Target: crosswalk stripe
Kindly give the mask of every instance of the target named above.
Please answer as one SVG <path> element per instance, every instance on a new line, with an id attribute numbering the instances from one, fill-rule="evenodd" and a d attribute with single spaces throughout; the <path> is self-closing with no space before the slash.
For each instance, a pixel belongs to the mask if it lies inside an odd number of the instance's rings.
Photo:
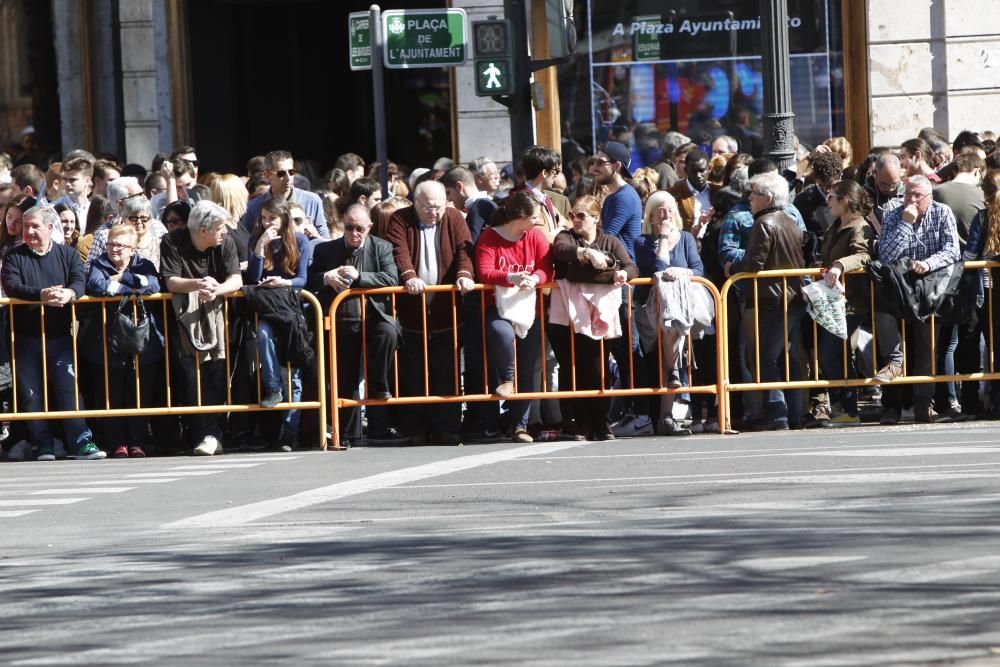
<path id="1" fill-rule="evenodd" d="M 90 499 L 85 497 L 76 497 L 74 498 L 62 498 L 40 499 L 36 498 L 30 499 L 0 499 L 0 507 L 36 506 L 49 505 L 66 505 L 80 502 Z"/>
<path id="2" fill-rule="evenodd" d="M 231 469 L 240 469 L 256 467 L 262 464 L 254 463 L 245 463 L 223 464 L 214 464 L 192 465 L 169 468 L 168 471 L 190 472 L 197 471 L 215 471 L 220 472 Z"/>
<path id="3" fill-rule="evenodd" d="M 123 479 L 130 480 L 134 479 L 151 478 L 179 477 L 198 476 L 205 476 L 218 474 L 225 471 L 221 470 L 200 470 L 196 471 L 168 472 L 140 473 L 123 476 Z"/>
<path id="4" fill-rule="evenodd" d="M 36 512 L 41 511 L 36 509 L 30 509 L 28 510 L 4 510 L 0 511 L 0 518 L 12 518 L 22 516 Z"/>
<path id="5" fill-rule="evenodd" d="M 102 494 L 107 494 L 120 493 L 133 490 L 137 487 L 89 487 L 85 489 L 85 493 Z M 65 489 L 44 489 L 30 492 L 30 495 L 72 495 L 80 493 L 82 489 L 63 488 Z"/>

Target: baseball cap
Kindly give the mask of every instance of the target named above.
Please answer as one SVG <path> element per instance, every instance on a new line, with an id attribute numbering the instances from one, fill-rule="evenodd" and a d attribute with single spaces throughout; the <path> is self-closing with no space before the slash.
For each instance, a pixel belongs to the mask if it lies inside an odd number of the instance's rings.
<path id="1" fill-rule="evenodd" d="M 621 175 L 626 178 L 631 178 L 631 174 L 629 168 L 631 161 L 631 154 L 628 148 L 622 143 L 615 141 L 609 141 L 604 146 L 602 150 L 611 160 L 622 163 Z"/>

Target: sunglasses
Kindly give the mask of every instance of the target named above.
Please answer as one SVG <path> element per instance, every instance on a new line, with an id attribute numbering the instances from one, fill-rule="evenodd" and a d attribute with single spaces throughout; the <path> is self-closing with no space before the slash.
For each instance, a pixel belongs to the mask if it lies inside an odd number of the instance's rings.
<path id="1" fill-rule="evenodd" d="M 133 215 L 126 218 L 129 222 L 147 225 L 151 219 L 149 216 L 141 216 Z"/>
<path id="2" fill-rule="evenodd" d="M 164 218 L 163 222 L 166 226 L 170 226 L 183 224 L 184 221 L 178 218 L 174 217 Z"/>
<path id="3" fill-rule="evenodd" d="M 298 172 L 294 169 L 289 169 L 287 170 L 279 170 L 274 172 L 277 177 L 281 178 L 290 177 L 294 177 Z"/>
<path id="4" fill-rule="evenodd" d="M 362 226 L 350 224 L 344 224 L 344 231 L 347 232 L 363 233 L 367 231 L 367 228 Z"/>
<path id="5" fill-rule="evenodd" d="M 303 217 L 292 217 L 292 222 L 297 225 L 300 225 L 305 223 L 306 219 Z"/>
<path id="6" fill-rule="evenodd" d="M 580 211 L 572 211 L 569 213 L 569 217 L 574 220 L 584 221 L 588 215 L 584 212 Z"/>
<path id="7" fill-rule="evenodd" d="M 129 245 L 122 243 L 115 242 L 111 242 L 107 244 L 108 249 L 113 250 L 117 250 L 134 249 L 134 246 Z"/>

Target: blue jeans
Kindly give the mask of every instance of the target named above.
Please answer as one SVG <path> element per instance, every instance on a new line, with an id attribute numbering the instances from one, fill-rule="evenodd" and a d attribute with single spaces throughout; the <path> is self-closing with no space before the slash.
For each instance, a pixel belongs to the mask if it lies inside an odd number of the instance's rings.
<path id="1" fill-rule="evenodd" d="M 41 412 L 46 410 L 42 393 L 42 338 L 21 335 L 15 342 L 15 366 L 18 392 L 18 411 L 23 412 Z M 47 337 L 46 342 L 48 387 L 48 410 L 55 411 L 76 410 L 73 381 L 75 371 L 73 365 L 73 339 L 69 337 Z M 64 431 L 64 444 L 75 449 L 94 439 L 83 418 L 70 418 L 61 420 Z M 31 442 L 41 450 L 50 450 L 53 446 L 53 438 L 48 419 L 33 419 L 25 423 Z M 79 398 L 79 409 L 84 409 L 83 399 Z"/>
<path id="2" fill-rule="evenodd" d="M 760 382 L 785 382 L 785 340 L 784 317 L 780 303 L 773 305 L 762 305 L 759 315 Z M 765 416 L 770 422 L 800 424 L 802 416 L 802 390 L 784 390 L 773 389 L 767 391 L 764 408 Z M 798 300 L 788 306 L 787 324 L 788 352 L 788 376 L 791 381 L 802 380 L 798 361 L 801 332 L 800 322 L 805 310 L 804 305 Z"/>
<path id="3" fill-rule="evenodd" d="M 486 331 L 488 347 L 488 365 L 500 383 L 514 381 L 515 359 L 515 333 L 510 322 L 500 317 L 495 305 L 487 308 L 486 315 Z M 536 391 L 534 370 L 540 351 L 540 325 L 537 317 L 525 337 L 516 341 L 517 353 L 516 357 L 517 373 L 516 387 L 519 393 Z M 530 401 L 506 401 L 510 425 L 515 429 L 527 427 L 530 409 Z M 496 386 L 492 386 L 490 391 L 495 390 Z"/>
<path id="4" fill-rule="evenodd" d="M 261 383 L 263 392 L 268 393 L 280 391 L 285 402 L 300 402 L 302 395 L 302 388 L 301 369 L 291 366 L 291 397 L 288 393 L 288 382 L 283 380 L 283 367 L 279 360 L 275 343 L 275 336 L 271 324 L 264 319 L 260 319 L 258 323 L 257 336 L 257 343 L 260 362 Z M 299 428 L 300 410 L 288 410 L 282 412 L 282 420 L 278 439 L 296 438 Z"/>

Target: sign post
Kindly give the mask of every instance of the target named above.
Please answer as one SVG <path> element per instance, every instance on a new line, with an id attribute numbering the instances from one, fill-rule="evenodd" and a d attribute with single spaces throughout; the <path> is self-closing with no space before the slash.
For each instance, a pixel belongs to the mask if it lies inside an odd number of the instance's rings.
<path id="1" fill-rule="evenodd" d="M 377 176 L 384 196 L 388 195 L 388 156 L 386 128 L 384 88 L 382 55 L 383 45 L 383 38 L 380 28 L 380 7 L 376 4 L 372 4 L 369 11 L 369 22 L 371 29 L 371 62 L 373 87 L 374 121 L 376 140 L 376 158 L 380 166 Z"/>
<path id="2" fill-rule="evenodd" d="M 386 68 L 399 69 L 429 67 L 444 67 L 462 65 L 467 61 L 467 23 L 465 10 L 454 8 L 448 9 L 392 10 L 381 13 L 381 24 L 384 40 L 384 64 Z"/>

